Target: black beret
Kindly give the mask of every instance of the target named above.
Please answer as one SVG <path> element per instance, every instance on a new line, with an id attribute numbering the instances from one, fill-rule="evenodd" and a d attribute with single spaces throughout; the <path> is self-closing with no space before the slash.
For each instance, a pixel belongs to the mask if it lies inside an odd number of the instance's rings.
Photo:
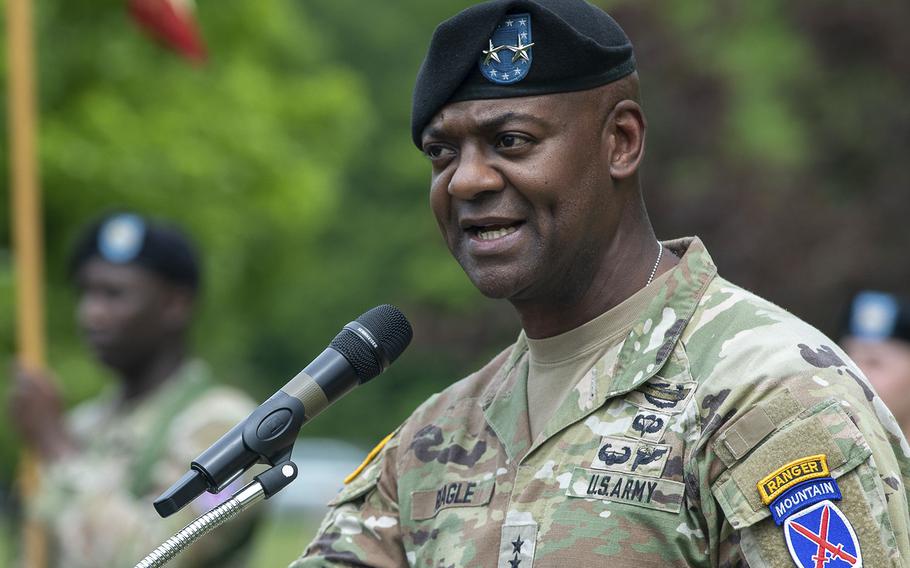
<path id="1" fill-rule="evenodd" d="M 868 290 L 864 290 L 854 294 L 845 318 L 843 334 L 866 340 L 877 341 L 889 339 L 899 339 L 910 343 L 910 300 L 890 293 Z"/>
<path id="2" fill-rule="evenodd" d="M 440 24 L 436 29 L 418 74 L 413 95 L 411 125 L 413 142 L 420 148 L 422 131 L 440 109 L 448 103 L 467 100 L 518 97 L 584 90 L 610 83 L 635 72 L 635 61 L 631 42 L 619 25 L 602 10 L 582 0 L 493 0 L 469 8 Z M 534 45 L 522 50 L 522 44 L 506 25 L 518 32 L 519 25 L 531 32 L 524 38 L 524 43 Z M 512 72 L 516 73 L 508 82 L 497 80 L 495 75 Z M 503 73 L 502 67 L 511 69 Z"/>
<path id="3" fill-rule="evenodd" d="M 154 223 L 134 213 L 116 213 L 102 218 L 90 224 L 78 238 L 70 256 L 69 268 L 70 276 L 75 277 L 83 264 L 92 258 L 97 257 L 115 264 L 134 264 L 142 266 L 171 282 L 197 290 L 200 278 L 198 257 L 194 245 L 184 233 L 175 227 L 159 223 Z"/>

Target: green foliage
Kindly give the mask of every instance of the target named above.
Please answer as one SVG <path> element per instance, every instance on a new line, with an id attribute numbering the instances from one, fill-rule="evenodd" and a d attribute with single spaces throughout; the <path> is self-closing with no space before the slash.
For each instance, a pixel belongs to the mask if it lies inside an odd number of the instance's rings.
<path id="1" fill-rule="evenodd" d="M 199 15 L 212 56 L 207 66 L 193 67 L 146 39 L 128 19 L 123 2 L 70 2 L 42 5 L 39 21 L 41 108 L 40 157 L 46 216 L 50 355 L 69 399 L 75 401 L 98 391 L 100 374 L 79 349 L 71 320 L 73 304 L 65 273 L 66 256 L 73 237 L 83 224 L 108 209 L 131 209 L 168 219 L 188 228 L 205 252 L 205 296 L 199 343 L 220 369 L 244 368 L 257 335 L 281 334 L 281 318 L 301 316 L 306 303 L 292 290 L 312 272 L 321 234 L 338 216 L 345 168 L 371 128 L 374 112 L 358 75 L 345 66 L 327 61 L 318 29 L 293 4 L 228 2 L 200 7 Z M 4 337 L 9 337 L 12 318 L 4 318 Z M 3 282 L 9 279 L 7 262 Z"/>

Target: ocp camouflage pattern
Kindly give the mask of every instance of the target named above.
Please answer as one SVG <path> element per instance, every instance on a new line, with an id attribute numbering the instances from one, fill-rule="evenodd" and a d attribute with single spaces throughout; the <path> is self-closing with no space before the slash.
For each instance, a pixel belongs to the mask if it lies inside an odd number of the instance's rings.
<path id="1" fill-rule="evenodd" d="M 701 566 L 793 567 L 782 529 L 776 526 L 757 489 L 758 481 L 787 463 L 823 453 L 844 498 L 837 503 L 857 532 L 865 567 L 900 567 L 910 559 L 907 482 L 910 475 L 910 448 L 895 421 L 856 366 L 824 335 L 780 308 L 720 278 L 704 245 L 695 237 L 663 243 L 682 259 L 622 343 L 597 362 L 570 394 L 535 441 L 529 437 L 526 383 L 529 362 L 524 336 L 480 370 L 429 399 L 399 429 L 377 459 L 335 498 L 318 534 L 292 568 L 316 566 L 434 567 Z"/>
<path id="2" fill-rule="evenodd" d="M 114 388 L 76 407 L 67 415 L 67 427 L 80 445 L 81 452 L 54 463 L 42 470 L 42 492 L 28 513 L 47 528 L 50 551 L 48 566 L 52 568 L 88 568 L 133 566 L 170 536 L 231 494 L 231 489 L 219 497 L 206 493 L 191 505 L 167 519 L 160 518 L 153 508 L 154 499 L 185 473 L 193 459 L 255 408 L 254 401 L 236 389 L 215 383 L 206 364 L 196 359 L 183 365 L 176 374 L 154 392 L 131 405 L 121 404 Z M 217 565 L 224 568 L 242 566 L 245 558 L 237 546 L 251 531 L 258 517 L 254 511 L 222 527 L 219 532 L 203 538 L 167 565 L 174 568 L 185 568 Z"/>

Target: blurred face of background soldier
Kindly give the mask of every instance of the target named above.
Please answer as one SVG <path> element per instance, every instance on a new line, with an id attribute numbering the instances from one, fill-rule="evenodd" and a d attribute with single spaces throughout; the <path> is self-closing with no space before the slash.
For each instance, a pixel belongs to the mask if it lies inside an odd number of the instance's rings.
<path id="1" fill-rule="evenodd" d="M 114 372 L 120 384 L 119 401 L 128 406 L 148 395 L 174 375 L 187 358 L 187 333 L 191 320 L 198 281 L 198 267 L 192 247 L 182 235 L 168 228 L 150 227 L 138 215 L 124 214 L 110 217 L 87 231 L 75 249 L 70 268 L 79 296 L 76 311 L 77 324 L 96 358 Z M 77 450 L 63 423 L 63 405 L 56 382 L 49 372 L 17 366 L 14 370 L 15 381 L 10 397 L 10 411 L 13 421 L 30 445 L 46 460 L 53 460 Z"/>
<path id="2" fill-rule="evenodd" d="M 99 361 L 116 372 L 124 380 L 143 375 L 142 370 L 155 364 L 155 360 L 167 351 L 176 350 L 181 352 L 192 313 L 193 295 L 187 288 L 170 282 L 139 264 L 115 264 L 95 256 L 84 263 L 75 275 L 79 297 L 76 315 L 78 325 L 88 344 Z"/>
<path id="3" fill-rule="evenodd" d="M 850 306 L 846 323 L 847 327 L 841 343 L 846 352 L 858 365 L 888 408 L 892 411 L 905 434 L 910 434 L 910 301 L 892 294 L 873 291 L 862 291 L 855 295 Z"/>
<path id="4" fill-rule="evenodd" d="M 906 435 L 910 432 L 910 342 L 897 339 L 874 341 L 865 340 L 847 336 L 843 341 L 844 349 L 862 370 L 882 399 L 895 416 Z"/>

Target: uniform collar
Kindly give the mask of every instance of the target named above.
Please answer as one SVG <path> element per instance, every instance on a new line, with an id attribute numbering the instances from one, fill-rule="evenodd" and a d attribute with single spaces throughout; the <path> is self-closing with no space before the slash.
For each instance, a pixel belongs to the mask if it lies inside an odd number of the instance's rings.
<path id="1" fill-rule="evenodd" d="M 571 424 L 577 422 L 605 404 L 607 400 L 634 389 L 654 376 L 668 359 L 695 310 L 709 283 L 716 276 L 717 270 L 702 241 L 695 236 L 662 242 L 664 246 L 680 257 L 680 261 L 647 307 L 637 319 L 622 344 L 615 365 L 608 365 L 609 354 L 597 362 L 582 380 L 594 383 L 589 403 L 581 404 L 570 396 L 561 406 L 547 425 L 535 445 L 530 438 L 527 404 L 528 347 L 524 332 L 520 334 L 508 359 L 486 389 L 481 402 L 487 422 L 503 443 L 510 458 L 514 460 Z"/>

